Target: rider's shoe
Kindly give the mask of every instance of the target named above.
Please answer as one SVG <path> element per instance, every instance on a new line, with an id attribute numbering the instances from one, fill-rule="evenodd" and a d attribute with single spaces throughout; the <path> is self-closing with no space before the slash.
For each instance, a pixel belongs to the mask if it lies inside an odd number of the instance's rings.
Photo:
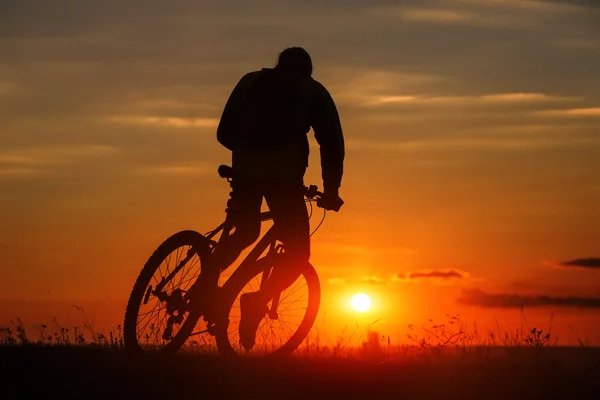
<path id="1" fill-rule="evenodd" d="M 250 350 L 255 345 L 256 334 L 259 324 L 267 312 L 267 302 L 261 292 L 253 292 L 240 295 L 240 311 L 241 315 L 239 329 L 240 342 L 246 350 Z"/>

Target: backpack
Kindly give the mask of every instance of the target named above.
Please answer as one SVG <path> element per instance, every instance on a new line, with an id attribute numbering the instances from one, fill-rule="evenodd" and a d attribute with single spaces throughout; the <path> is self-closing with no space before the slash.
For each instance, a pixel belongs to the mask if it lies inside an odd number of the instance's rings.
<path id="1" fill-rule="evenodd" d="M 301 79 L 288 76 L 274 69 L 264 68 L 256 81 L 246 90 L 241 123 L 244 141 L 249 148 L 273 148 L 294 140 L 307 133 L 310 128 L 308 120 L 308 104 L 307 97 L 304 93 Z"/>

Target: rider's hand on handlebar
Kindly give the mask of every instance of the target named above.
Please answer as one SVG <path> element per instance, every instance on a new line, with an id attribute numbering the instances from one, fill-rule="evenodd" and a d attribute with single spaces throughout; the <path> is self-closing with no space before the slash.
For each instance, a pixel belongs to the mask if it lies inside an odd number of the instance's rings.
<path id="1" fill-rule="evenodd" d="M 338 212 L 341 207 L 345 202 L 339 197 L 338 189 L 326 189 L 323 194 L 321 198 L 317 202 L 317 206 L 324 208 L 326 210 L 332 210 Z"/>

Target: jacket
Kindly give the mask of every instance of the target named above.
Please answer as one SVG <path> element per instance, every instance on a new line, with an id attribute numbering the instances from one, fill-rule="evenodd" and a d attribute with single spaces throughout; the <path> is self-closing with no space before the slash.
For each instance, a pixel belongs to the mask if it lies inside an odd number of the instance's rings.
<path id="1" fill-rule="evenodd" d="M 341 185 L 345 153 L 344 138 L 339 116 L 334 101 L 325 87 L 312 77 L 298 78 L 299 93 L 301 108 L 294 114 L 300 118 L 299 129 L 300 135 L 286 133 L 285 140 L 278 141 L 275 146 L 253 146 L 249 144 L 247 129 L 247 110 L 251 107 L 249 94 L 262 74 L 275 74 L 277 69 L 264 68 L 260 71 L 251 72 L 242 77 L 233 90 L 224 108 L 217 131 L 217 141 L 232 152 L 232 166 L 239 171 L 259 178 L 280 177 L 303 174 L 308 166 L 309 148 L 307 135 L 312 126 L 316 140 L 320 147 L 322 175 L 325 189 L 338 189 Z"/>

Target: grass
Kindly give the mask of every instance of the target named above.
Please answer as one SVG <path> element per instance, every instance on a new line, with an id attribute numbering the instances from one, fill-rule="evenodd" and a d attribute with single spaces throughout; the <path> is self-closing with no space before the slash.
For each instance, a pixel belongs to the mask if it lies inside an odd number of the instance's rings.
<path id="1" fill-rule="evenodd" d="M 192 341 L 176 355 L 145 355 L 134 357 L 123 349 L 122 331 L 120 326 L 106 333 L 98 333 L 86 318 L 81 326 L 71 330 L 61 326 L 55 318 L 50 325 L 36 325 L 34 332 L 27 332 L 19 318 L 0 329 L 0 399 L 32 398 L 46 396 L 69 398 L 155 398 L 185 396 L 208 398 L 311 398 L 514 398 L 540 399 L 559 398 L 595 398 L 600 391 L 600 349 L 583 345 L 576 347 L 559 347 L 553 334 L 537 328 L 504 331 L 499 323 L 493 331 L 480 332 L 475 326 L 469 328 L 459 316 L 450 316 L 442 325 L 430 322 L 422 327 L 410 326 L 410 332 L 402 342 L 373 330 L 374 322 L 362 332 L 347 328 L 336 340 L 325 342 L 326 333 L 316 329 L 290 359 L 280 362 L 232 363 L 219 357 L 214 348 Z"/>
<path id="2" fill-rule="evenodd" d="M 465 355 L 471 353 L 487 357 L 496 349 L 503 349 L 506 354 L 518 350 L 529 350 L 522 353 L 538 354 L 547 353 L 549 348 L 556 348 L 557 338 L 552 336 L 551 327 L 547 333 L 543 329 L 522 327 L 511 331 L 505 331 L 497 321 L 495 330 L 488 330 L 482 334 L 474 325 L 470 330 L 467 324 L 457 315 L 447 315 L 448 319 L 445 323 L 437 324 L 429 319 L 429 324 L 418 327 L 412 324 L 408 326 L 410 333 L 406 335 L 406 341 L 392 340 L 389 335 L 382 334 L 372 329 L 378 320 L 367 326 L 363 333 L 345 327 L 341 334 L 332 342 L 326 333 L 315 328 L 295 353 L 297 357 L 331 357 L 365 359 L 404 359 L 432 354 L 440 355 L 457 354 Z M 31 336 L 19 318 L 11 322 L 11 326 L 0 326 L 0 346 L 28 345 L 47 346 L 52 345 L 85 346 L 120 349 L 124 347 L 122 327 L 119 325 L 105 333 L 99 333 L 87 317 L 83 309 L 77 307 L 83 318 L 81 326 L 74 326 L 72 330 L 61 325 L 57 319 L 53 317 L 51 325 L 40 324 L 34 325 L 37 335 Z M 217 351 L 211 347 L 211 342 L 191 339 L 181 351 L 198 354 L 203 353 L 211 354 Z M 579 339 L 580 347 L 591 349 L 589 353 L 595 353 L 596 349 L 589 346 Z M 360 345 L 352 345 L 358 341 Z"/>

